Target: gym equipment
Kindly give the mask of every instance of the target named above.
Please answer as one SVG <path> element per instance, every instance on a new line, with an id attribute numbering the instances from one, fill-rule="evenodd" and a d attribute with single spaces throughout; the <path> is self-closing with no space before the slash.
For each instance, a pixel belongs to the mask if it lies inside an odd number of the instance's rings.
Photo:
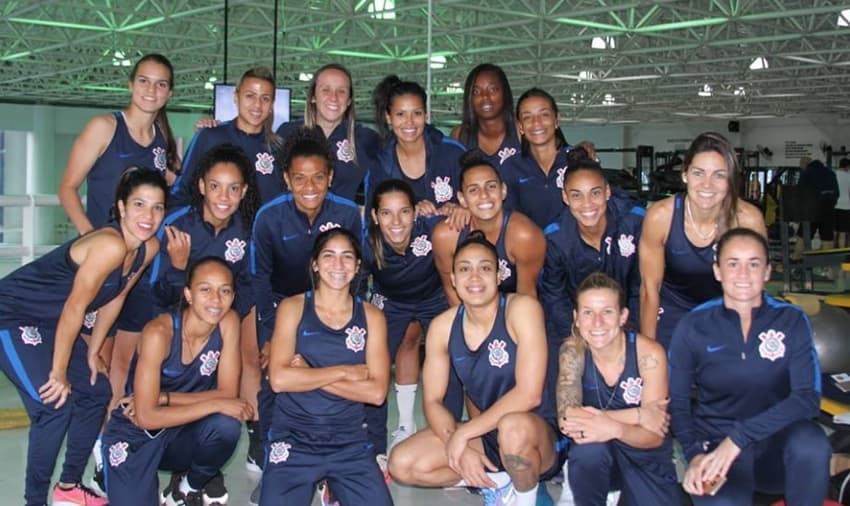
<path id="1" fill-rule="evenodd" d="M 798 305 L 805 311 L 810 320 L 814 337 L 815 346 L 823 374 L 829 374 L 843 372 L 850 372 L 850 349 L 847 332 L 850 327 L 850 314 L 844 309 L 827 304 L 816 295 L 808 294 L 787 294 L 783 297 L 788 301 Z"/>

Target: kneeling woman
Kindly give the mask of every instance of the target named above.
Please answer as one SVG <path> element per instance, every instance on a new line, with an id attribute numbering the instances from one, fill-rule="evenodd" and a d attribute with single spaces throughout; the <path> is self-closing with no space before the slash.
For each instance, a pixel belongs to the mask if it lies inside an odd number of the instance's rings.
<path id="1" fill-rule="evenodd" d="M 210 504 L 209 498 L 203 498 L 201 489 L 218 472 L 235 450 L 240 434 L 240 421 L 252 418 L 252 409 L 246 401 L 237 399 L 240 373 L 239 318 L 230 308 L 235 294 L 232 271 L 225 261 L 216 257 L 204 257 L 188 270 L 184 309 L 159 315 L 144 328 L 128 380 L 128 394 L 114 411 L 102 437 L 108 498 L 111 504 L 148 506 L 159 502 L 157 471 L 161 469 L 176 472 L 163 494 L 166 505 Z M 219 497 L 217 501 L 225 505 L 227 498 Z"/>
<path id="2" fill-rule="evenodd" d="M 633 331 L 624 331 L 628 316 L 624 291 L 617 282 L 603 273 L 596 272 L 589 275 L 577 288 L 574 315 L 573 336 L 561 346 L 558 398 L 561 430 L 573 439 L 568 458 L 568 483 L 576 503 L 582 505 L 605 505 L 609 491 L 620 489 L 627 505 L 659 504 L 674 505 L 681 503 L 676 474 L 672 460 L 672 440 L 667 434 L 666 396 L 668 392 L 666 359 L 664 349 L 660 344 Z M 570 385 L 576 379 L 574 363 L 585 363 L 581 377 L 582 394 L 580 399 L 569 395 Z"/>
<path id="3" fill-rule="evenodd" d="M 822 503 L 827 493 L 831 449 L 822 428 L 812 420 L 819 414 L 820 372 L 810 324 L 800 307 L 778 301 L 763 292 L 764 284 L 769 279 L 768 244 L 762 235 L 749 229 L 737 228 L 728 231 L 718 240 L 714 273 L 723 290 L 723 296 L 700 305 L 682 318 L 674 331 L 670 347 L 672 428 L 689 462 L 682 484 L 696 506 L 751 504 L 754 491 L 784 494 L 788 505 L 813 505 Z M 691 385 L 696 385 L 697 400 L 691 403 Z M 712 496 L 714 484 L 725 480 L 725 484 Z"/>
<path id="4" fill-rule="evenodd" d="M 261 485 L 260 505 L 309 504 L 317 483 L 325 479 L 340 504 L 391 505 L 392 501 L 364 427 L 366 404 L 381 405 L 386 397 L 389 378 L 389 359 L 386 336 L 386 322 L 380 310 L 351 293 L 361 262 L 361 254 L 357 238 L 345 228 L 333 228 L 317 236 L 312 250 L 309 267 L 315 290 L 283 299 L 278 307 L 268 369 L 270 387 L 276 393 Z"/>
<path id="5" fill-rule="evenodd" d="M 498 254 L 480 231 L 473 231 L 455 252 L 451 278 L 462 305 L 451 308 L 433 320 L 426 341 L 426 357 L 423 371 L 424 409 L 429 428 L 420 431 L 393 449 L 389 462 L 391 475 L 399 482 L 429 487 L 451 486 L 457 484 L 481 488 L 487 504 L 515 504 L 519 506 L 552 503 L 544 487 L 537 483 L 555 474 L 560 464 L 556 447 L 557 438 L 554 395 L 547 387 L 554 385 L 554 367 L 540 367 L 548 358 L 542 310 L 536 299 L 526 295 L 500 293 L 498 285 Z M 444 402 L 451 369 L 455 370 L 478 416 L 459 424 Z"/>

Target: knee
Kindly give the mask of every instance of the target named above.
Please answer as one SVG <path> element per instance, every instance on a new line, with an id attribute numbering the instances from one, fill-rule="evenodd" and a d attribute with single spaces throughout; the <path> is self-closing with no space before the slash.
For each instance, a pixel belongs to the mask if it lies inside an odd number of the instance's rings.
<path id="1" fill-rule="evenodd" d="M 209 416 L 206 422 L 205 439 L 215 439 L 232 443 L 238 442 L 241 435 L 241 424 L 239 420 L 223 414 L 215 414 Z"/>
<path id="2" fill-rule="evenodd" d="M 388 470 L 394 481 L 403 484 L 414 484 L 418 481 L 415 478 L 419 473 L 417 469 L 417 457 L 411 447 L 402 443 L 393 448 L 388 459 Z"/>
<path id="3" fill-rule="evenodd" d="M 503 453 L 513 453 L 528 449 L 531 442 L 535 435 L 535 425 L 529 413 L 509 413 L 500 419 L 497 426 L 498 434 L 498 444 Z"/>
<path id="4" fill-rule="evenodd" d="M 817 469 L 828 465 L 832 452 L 831 446 L 822 428 L 812 421 L 800 421 L 789 427 L 788 442 L 785 452 L 786 458 L 796 462 L 800 462 L 807 468 Z"/>
<path id="5" fill-rule="evenodd" d="M 607 469 L 612 465 L 613 457 L 608 443 L 588 443 L 586 444 L 573 444 L 570 449 L 568 456 L 569 473 L 571 478 L 579 474 L 586 472 L 591 472 L 595 473 L 602 469 Z"/>

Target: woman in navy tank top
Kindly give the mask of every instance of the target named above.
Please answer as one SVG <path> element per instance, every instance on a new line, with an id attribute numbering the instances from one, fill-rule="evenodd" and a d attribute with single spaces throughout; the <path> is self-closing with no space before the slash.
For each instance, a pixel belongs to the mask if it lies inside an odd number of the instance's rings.
<path id="1" fill-rule="evenodd" d="M 390 473 L 398 482 L 426 487 L 468 486 L 481 488 L 484 504 L 549 505 L 553 502 L 539 482 L 557 473 L 563 461 L 559 458 L 554 389 L 556 366 L 548 357 L 542 309 L 534 298 L 521 294 L 503 294 L 498 291 L 498 254 L 480 231 L 474 231 L 455 253 L 452 278 L 462 305 L 451 308 L 434 319 L 428 333 L 423 378 L 423 406 L 429 426 L 395 447 L 390 455 Z M 444 402 L 451 370 L 455 370 L 474 408 L 470 420 L 459 422 Z"/>
<path id="2" fill-rule="evenodd" d="M 564 342 L 559 355 L 558 404 L 560 430 L 573 440 L 564 469 L 566 477 L 561 501 L 574 500 L 576 504 L 605 506 L 609 492 L 620 489 L 627 505 L 674 505 L 682 503 L 672 459 L 672 439 L 668 436 L 669 418 L 667 411 L 668 381 L 666 351 L 656 342 L 625 328 L 629 312 L 624 291 L 616 281 L 602 272 L 594 272 L 577 287 L 574 313 L 573 336 Z"/>
<path id="3" fill-rule="evenodd" d="M 495 167 L 500 169 L 507 159 L 519 155 L 521 148 L 518 134 L 513 115 L 513 95 L 507 78 L 502 68 L 489 62 L 474 67 L 469 73 L 464 86 L 462 122 L 452 130 L 451 137 L 457 140 L 471 149 L 476 149 Z"/>
<path id="4" fill-rule="evenodd" d="M 227 503 L 226 491 L 218 486 L 216 491 L 205 487 L 235 451 L 240 434 L 240 421 L 252 418 L 253 410 L 249 403 L 238 398 L 240 362 L 239 335 L 239 317 L 231 309 L 236 292 L 232 270 L 225 260 L 211 256 L 202 258 L 188 268 L 183 307 L 160 315 L 145 326 L 131 369 L 126 394 L 118 403 L 104 431 L 103 446 L 107 492 L 110 503 L 131 506 L 145 506 L 162 503 L 168 506 L 180 506 Z M 157 472 L 161 469 L 174 472 L 171 483 L 159 496 Z"/>
<path id="5" fill-rule="evenodd" d="M 334 228 L 317 235 L 308 264 L 315 290 L 283 299 L 278 307 L 268 369 L 270 385 L 275 394 L 259 500 L 261 506 L 285 504 L 309 504 L 317 483 L 325 480 L 340 504 L 392 505 L 392 501 L 365 429 L 365 405 L 381 405 L 386 397 L 389 378 L 389 360 L 386 337 L 386 322 L 381 311 L 352 293 L 361 263 L 359 240 L 350 232 L 342 228 Z"/>
<path id="6" fill-rule="evenodd" d="M 760 210 L 751 204 L 739 199 L 738 193 L 741 177 L 736 154 L 728 140 L 719 133 L 705 132 L 694 139 L 684 159 L 682 177 L 687 189 L 684 194 L 677 194 L 655 203 L 648 210 L 644 220 L 639 247 L 641 282 L 640 311 L 640 329 L 642 334 L 656 339 L 667 349 L 675 325 L 682 316 L 699 304 L 720 295 L 721 291 L 712 271 L 715 242 L 725 230 L 735 227 L 746 227 L 766 236 L 766 227 Z"/>
<path id="7" fill-rule="evenodd" d="M 114 201 L 117 220 L 73 240 L 15 271 L 0 281 L 0 367 L 18 391 L 31 420 L 27 454 L 26 505 L 46 505 L 50 480 L 62 442 L 68 436 L 63 471 L 53 493 L 53 504 L 66 503 L 100 505 L 105 502 L 79 483 L 109 403 L 110 389 L 105 376 L 106 368 L 98 355 L 108 332 L 118 315 L 128 293 L 158 250 L 158 243 L 154 235 L 164 216 L 167 187 L 161 173 L 136 168 L 126 171 L 120 178 Z M 79 337 L 82 328 L 92 335 L 87 343 Z"/>
<path id="8" fill-rule="evenodd" d="M 451 305 L 458 305 L 460 301 L 452 283 L 453 257 L 457 248 L 473 230 L 480 230 L 495 247 L 499 256 L 499 291 L 507 293 L 521 293 L 536 297 L 538 276 L 544 263 L 546 242 L 542 232 L 529 218 L 519 212 L 506 210 L 503 205 L 508 190 L 498 170 L 477 151 L 470 151 L 461 158 L 460 187 L 458 197 L 462 210 L 470 215 L 469 224 L 458 230 L 447 220 L 437 225 L 434 230 L 435 262 L 443 283 L 444 289 Z"/>

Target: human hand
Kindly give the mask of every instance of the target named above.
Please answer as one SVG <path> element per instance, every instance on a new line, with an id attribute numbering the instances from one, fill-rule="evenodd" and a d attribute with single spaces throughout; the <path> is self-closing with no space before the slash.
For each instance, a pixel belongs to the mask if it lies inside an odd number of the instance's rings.
<path id="1" fill-rule="evenodd" d="M 437 209 L 434 203 L 428 200 L 422 200 L 417 203 L 415 207 L 417 216 L 425 216 L 423 217 L 431 216 L 437 214 Z"/>
<path id="2" fill-rule="evenodd" d="M 167 251 L 172 264 L 176 269 L 185 270 L 188 264 L 191 248 L 191 236 L 184 232 L 173 226 L 166 226 L 165 231 L 168 238 Z"/>
<path id="3" fill-rule="evenodd" d="M 55 402 L 54 408 L 58 409 L 62 407 L 66 401 L 68 396 L 71 392 L 71 386 L 67 379 L 65 372 L 59 372 L 51 370 L 48 376 L 48 381 L 39 388 L 39 394 L 43 404 L 49 404 Z"/>
<path id="4" fill-rule="evenodd" d="M 589 406 L 585 406 L 581 409 L 588 413 L 589 417 L 572 416 L 566 419 L 559 424 L 563 432 L 579 444 L 606 442 L 621 437 L 622 427 L 617 421 L 609 417 L 604 411 Z"/>
<path id="5" fill-rule="evenodd" d="M 94 386 L 96 382 L 98 374 L 108 375 L 108 366 L 106 363 L 97 351 L 90 348 L 87 354 L 87 361 L 90 372 L 90 385 Z"/>
<path id="6" fill-rule="evenodd" d="M 266 342 L 262 347 L 260 351 L 260 362 L 261 370 L 267 369 L 269 363 L 270 357 L 270 342 Z"/>
<path id="7" fill-rule="evenodd" d="M 212 128 L 218 126 L 218 121 L 213 118 L 209 117 L 202 117 L 196 121 L 194 127 L 196 131 L 206 128 Z"/>
<path id="8" fill-rule="evenodd" d="M 459 206 L 455 206 L 450 211 L 446 220 L 451 229 L 458 231 L 462 230 L 465 227 L 471 222 L 471 214 L 469 210 Z"/>
<path id="9" fill-rule="evenodd" d="M 639 426 L 661 437 L 665 437 L 669 430 L 670 417 L 667 408 L 669 404 L 669 399 L 662 399 L 651 403 L 641 405 L 639 409 Z"/>
<path id="10" fill-rule="evenodd" d="M 216 411 L 222 414 L 241 420 L 253 420 L 253 408 L 248 402 L 242 399 L 219 399 Z"/>

